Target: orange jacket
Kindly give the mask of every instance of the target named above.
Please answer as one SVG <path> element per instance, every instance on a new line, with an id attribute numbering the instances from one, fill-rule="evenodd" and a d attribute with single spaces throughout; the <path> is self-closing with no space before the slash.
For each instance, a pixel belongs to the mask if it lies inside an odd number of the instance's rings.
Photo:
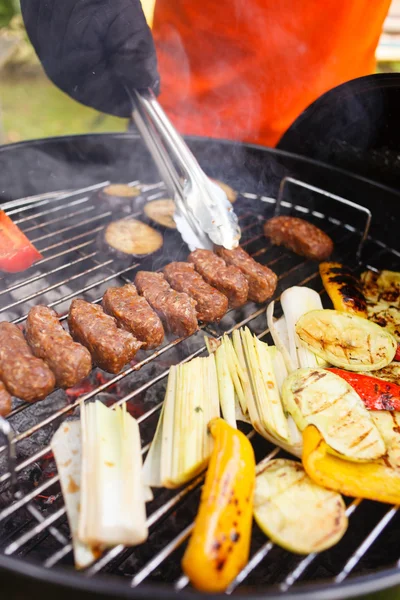
<path id="1" fill-rule="evenodd" d="M 384 20 L 390 5 L 390 0 L 156 0 L 153 30 L 158 52 L 162 86 L 160 101 L 181 133 L 239 140 L 274 146 L 298 115 L 321 94 L 345 81 L 374 72 L 375 62 L 374 55 Z"/>

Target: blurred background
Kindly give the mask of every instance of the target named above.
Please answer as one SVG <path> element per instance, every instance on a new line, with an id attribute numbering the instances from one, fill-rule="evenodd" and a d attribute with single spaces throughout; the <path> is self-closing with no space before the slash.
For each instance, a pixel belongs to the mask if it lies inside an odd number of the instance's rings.
<path id="1" fill-rule="evenodd" d="M 124 131 L 127 127 L 127 121 L 96 112 L 77 103 L 56 88 L 45 76 L 25 33 L 19 7 L 19 0 L 0 0 L 0 144 L 10 143 L 28 139 L 89 132 Z M 400 0 L 393 0 L 390 12 L 386 20 L 377 53 L 377 71 L 400 71 Z M 151 26 L 155 0 L 141 0 L 148 21 Z"/>

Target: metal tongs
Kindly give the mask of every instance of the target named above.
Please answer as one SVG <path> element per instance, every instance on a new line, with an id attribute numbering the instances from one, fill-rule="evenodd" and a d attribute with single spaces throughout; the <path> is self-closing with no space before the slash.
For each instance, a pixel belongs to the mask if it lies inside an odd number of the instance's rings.
<path id="1" fill-rule="evenodd" d="M 224 191 L 207 177 L 191 152 L 164 112 L 151 90 L 143 92 L 135 92 L 131 95 L 134 107 L 132 117 L 157 166 L 163 180 L 176 205 L 174 219 L 183 239 L 192 251 L 197 248 L 212 249 L 214 244 L 230 249 L 237 247 L 241 236 L 237 217 Z"/>

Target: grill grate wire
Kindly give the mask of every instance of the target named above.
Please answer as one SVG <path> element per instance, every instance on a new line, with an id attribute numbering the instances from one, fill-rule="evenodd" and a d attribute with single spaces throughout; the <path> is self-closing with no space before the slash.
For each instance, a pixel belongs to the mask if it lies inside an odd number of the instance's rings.
<path id="1" fill-rule="evenodd" d="M 29 301 L 38 299 L 50 306 L 64 308 L 60 318 L 65 321 L 68 300 L 94 290 L 97 296 L 90 301 L 101 302 L 100 287 L 111 281 L 132 282 L 131 274 L 140 264 L 136 263 L 126 268 L 112 271 L 113 259 L 102 260 L 95 244 L 96 236 L 102 229 L 111 212 L 105 211 L 98 214 L 91 194 L 109 183 L 103 182 L 94 186 L 71 192 L 62 192 L 13 201 L 2 206 L 10 215 L 17 214 L 19 218 L 15 221 L 37 246 L 44 257 L 35 267 L 49 264 L 47 270 L 7 285 L 0 291 L 0 315 L 3 320 L 17 308 L 22 308 L 22 313 L 11 320 L 15 323 L 23 323 L 29 310 Z M 54 567 L 73 552 L 69 536 L 59 531 L 66 523 L 66 511 L 63 505 L 45 516 L 32 502 L 49 489 L 60 485 L 57 473 L 26 493 L 17 490 L 12 500 L 0 510 L 0 525 L 25 510 L 35 524 L 31 527 L 22 527 L 2 550 L 7 555 L 19 554 L 29 543 L 42 535 L 53 537 L 59 547 L 41 562 L 46 567 Z M 185 339 L 175 339 L 134 365 L 14 436 L 12 443 L 14 447 L 77 408 L 81 402 L 90 400 L 171 351 L 184 345 Z M 301 215 L 307 213 L 315 219 L 328 221 L 323 229 L 340 231 L 338 246 L 345 249 L 341 256 L 350 258 L 351 252 L 346 251 L 347 243 L 356 233 L 361 235 L 362 243 L 367 238 L 369 222 L 368 214 L 364 231 L 357 231 L 355 227 L 301 205 L 294 205 L 283 200 L 285 183 L 304 186 L 303 182 L 288 178 L 282 182 L 278 200 L 248 193 L 241 194 L 245 199 L 264 204 L 259 212 L 269 205 L 290 208 Z M 142 584 L 185 543 L 194 524 L 190 521 L 181 525 L 178 533 L 138 569 L 130 579 L 130 586 L 134 588 Z M 396 515 L 398 506 L 389 508 L 350 555 L 332 580 L 332 585 L 344 581 Z M 264 262 L 268 267 L 287 262 L 288 268 L 278 275 L 280 285 L 287 280 L 296 285 L 316 284 L 318 273 L 315 268 L 307 269 L 307 260 L 294 263 L 291 255 L 280 250 L 278 255 Z M 198 490 L 204 478 L 200 475 L 151 512 L 148 517 L 150 533 L 173 511 Z M 267 540 L 250 556 L 250 561 L 227 590 L 228 595 L 234 592 L 263 562 L 274 549 L 274 544 Z M 103 554 L 84 574 L 89 577 L 110 569 L 130 551 L 122 546 L 117 546 Z M 295 565 L 279 584 L 280 592 L 286 592 L 302 577 L 319 556 L 311 554 L 297 560 Z M 116 401 L 115 406 L 132 400 L 167 377 L 169 369 L 165 370 Z M 45 457 L 51 450 L 47 444 L 15 465 L 16 477 Z M 252 307 L 245 317 L 223 331 L 230 332 L 245 325 L 251 325 L 265 312 L 265 308 Z M 130 185 L 139 185 L 148 199 L 163 197 L 163 187 L 161 183 L 145 186 L 136 181 Z M 399 255 L 384 245 L 368 238 L 374 257 Z M 249 219 L 254 221 L 241 227 L 243 232 L 251 231 L 259 222 L 252 211 L 238 212 L 241 223 Z M 49 293 L 76 282 L 80 286 L 52 301 L 45 301 Z M 159 413 L 162 402 L 158 402 L 138 418 L 140 426 Z M 7 296 L 33 284 L 43 286 L 9 303 Z M 15 472 L 7 467 L 1 471 L 0 483 L 6 491 Z M 34 407 L 27 403 L 20 403 L 8 417 L 10 423 L 16 415 Z M 185 354 L 180 362 L 185 362 L 205 352 L 205 345 L 201 344 L 196 350 Z M 263 240 L 260 232 L 244 240 L 244 246 L 249 248 Z M 352 517 L 363 502 L 355 498 L 347 508 L 348 517 Z M 182 574 L 173 584 L 175 590 L 183 590 L 188 584 L 187 578 Z M 217 339 L 223 334 L 210 326 L 202 328 L 204 334 Z M 259 259 L 265 257 L 269 249 L 265 244 L 251 254 Z M 262 461 L 270 460 L 282 451 L 278 448 L 272 448 Z M 62 276 L 51 285 L 47 285 L 48 276 Z M 88 284 L 80 285 L 90 275 L 100 276 Z M 0 458 L 9 448 L 7 444 L 0 447 Z M 261 339 L 269 334 L 267 328 L 257 334 Z M 52 267 L 50 262 L 65 259 L 63 263 Z M 89 266 L 76 271 L 85 261 Z M 75 273 L 64 277 L 71 267 Z M 311 186 L 313 191 L 330 194 Z M 259 437 L 251 430 L 249 437 Z M 148 448 L 148 444 L 141 449 L 144 454 Z M 49 245 L 41 247 L 42 240 Z"/>

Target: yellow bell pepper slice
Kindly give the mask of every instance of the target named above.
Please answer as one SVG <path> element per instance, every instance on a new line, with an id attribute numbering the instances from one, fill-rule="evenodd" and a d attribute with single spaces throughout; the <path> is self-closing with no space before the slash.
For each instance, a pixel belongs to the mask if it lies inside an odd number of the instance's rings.
<path id="1" fill-rule="evenodd" d="M 396 504 L 400 503 L 400 471 L 390 467 L 381 459 L 367 463 L 356 463 L 348 461 L 331 454 L 331 450 L 315 426 L 309 424 L 303 432 L 303 451 L 302 460 L 304 468 L 310 478 L 316 483 L 324 487 L 341 493 L 347 496 L 373 500 L 385 503 Z"/>
<path id="2" fill-rule="evenodd" d="M 349 269 L 340 263 L 334 262 L 322 262 L 319 266 L 320 275 L 324 286 L 336 310 L 347 312 L 360 317 L 367 318 L 367 307 L 366 300 L 363 294 L 360 281 L 355 277 Z"/>
<path id="3" fill-rule="evenodd" d="M 250 547 L 255 479 L 255 461 L 253 449 L 249 441 L 243 433 L 227 424 L 222 418 L 212 419 L 209 425 L 209 430 L 214 439 L 214 446 L 211 456 L 201 497 L 199 509 L 191 537 L 182 561 L 182 568 L 194 587 L 205 592 L 221 592 L 225 590 L 248 561 Z"/>

